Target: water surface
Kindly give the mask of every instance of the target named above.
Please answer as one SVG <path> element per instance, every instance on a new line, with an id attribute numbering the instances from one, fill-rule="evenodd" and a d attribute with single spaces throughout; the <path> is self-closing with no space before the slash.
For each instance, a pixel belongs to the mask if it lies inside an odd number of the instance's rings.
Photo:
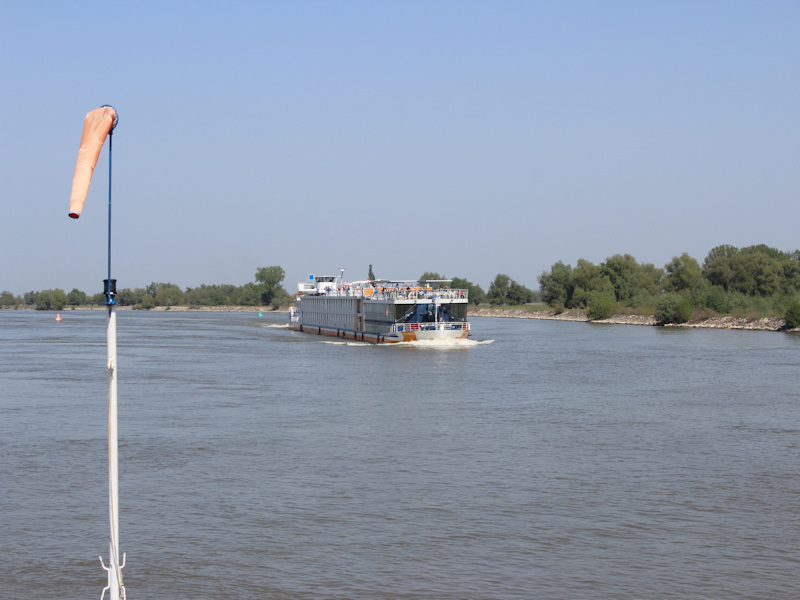
<path id="1" fill-rule="evenodd" d="M 283 316 L 248 313 L 144 313 L 118 312 L 121 550 L 128 554 L 123 574 L 129 598 L 389 599 L 798 598 L 800 589 L 800 336 L 782 333 L 676 329 L 475 317 L 470 343 L 378 346 L 339 342 L 286 329 Z M 53 594 L 63 598 L 97 598 L 106 581 L 97 556 L 107 554 L 107 386 L 104 312 L 66 312 L 57 324 L 52 313 L 3 310 L 0 314 L 0 550 L 0 597 L 10 600 Z"/>

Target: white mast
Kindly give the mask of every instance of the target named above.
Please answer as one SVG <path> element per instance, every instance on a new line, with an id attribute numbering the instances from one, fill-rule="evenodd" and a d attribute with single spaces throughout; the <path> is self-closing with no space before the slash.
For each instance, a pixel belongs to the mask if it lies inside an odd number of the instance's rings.
<path id="1" fill-rule="evenodd" d="M 108 574 L 108 584 L 101 594 L 101 600 L 108 589 L 111 600 L 120 600 L 120 596 L 125 599 L 125 592 L 121 570 L 124 566 L 124 556 L 121 564 L 119 560 L 119 519 L 118 486 L 118 441 L 117 418 L 117 356 L 116 333 L 116 280 L 111 278 L 111 174 L 113 130 L 119 120 L 115 118 L 114 125 L 109 133 L 109 191 L 108 214 L 108 279 L 104 281 L 104 291 L 106 295 L 106 304 L 108 311 L 107 334 L 108 399 L 109 480 L 109 523 L 110 527 L 109 550 L 109 566 L 105 565 L 100 557 L 101 564 Z"/>
<path id="2" fill-rule="evenodd" d="M 117 401 L 117 363 L 116 340 L 116 304 L 114 300 L 115 289 L 115 280 L 106 280 L 106 289 L 108 313 L 107 330 L 108 402 L 109 476 L 109 522 L 110 528 L 109 551 L 109 566 L 104 565 L 102 557 L 100 557 L 101 564 L 108 574 L 108 584 L 101 594 L 101 600 L 108 589 L 111 600 L 120 600 L 120 595 L 125 599 L 125 592 L 121 573 L 125 560 L 119 561 L 118 460 Z"/>

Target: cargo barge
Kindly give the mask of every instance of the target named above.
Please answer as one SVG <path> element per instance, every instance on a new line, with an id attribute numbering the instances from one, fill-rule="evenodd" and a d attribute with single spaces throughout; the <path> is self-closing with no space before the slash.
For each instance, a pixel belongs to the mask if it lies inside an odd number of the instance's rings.
<path id="1" fill-rule="evenodd" d="M 338 276 L 323 276 L 309 275 L 307 281 L 299 284 L 295 306 L 290 309 L 289 326 L 296 331 L 373 343 L 393 343 L 432 340 L 463 339 L 469 335 L 470 325 L 467 320 L 468 290 L 449 288 L 450 280 L 378 280 L 343 282 L 343 272 Z"/>

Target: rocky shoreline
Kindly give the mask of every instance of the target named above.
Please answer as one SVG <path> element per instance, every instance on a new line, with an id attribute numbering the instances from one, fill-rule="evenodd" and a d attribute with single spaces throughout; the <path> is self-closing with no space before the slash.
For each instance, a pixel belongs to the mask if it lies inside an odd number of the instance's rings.
<path id="1" fill-rule="evenodd" d="M 650 315 L 616 315 L 608 319 L 590 321 L 584 312 L 573 310 L 557 314 L 553 311 L 547 310 L 534 311 L 519 309 L 470 308 L 468 315 L 472 317 L 519 318 L 588 322 L 606 324 L 623 324 L 657 326 L 656 319 Z M 769 331 L 783 331 L 800 332 L 800 327 L 792 329 L 787 329 L 785 319 L 781 318 L 771 317 L 752 319 L 729 316 L 718 316 L 700 321 L 677 324 L 669 324 L 664 327 L 684 328 L 729 329 Z"/>

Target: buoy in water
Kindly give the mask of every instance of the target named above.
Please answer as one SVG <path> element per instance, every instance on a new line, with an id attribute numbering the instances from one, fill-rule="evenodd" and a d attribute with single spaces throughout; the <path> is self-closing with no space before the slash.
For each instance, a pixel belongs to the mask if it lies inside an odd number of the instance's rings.
<path id="1" fill-rule="evenodd" d="M 57 317 L 55 319 L 56 321 L 60 321 L 63 319 L 60 317 L 60 313 L 57 313 Z"/>
<path id="2" fill-rule="evenodd" d="M 261 311 L 259 311 L 258 315 L 259 317 L 263 316 Z"/>

